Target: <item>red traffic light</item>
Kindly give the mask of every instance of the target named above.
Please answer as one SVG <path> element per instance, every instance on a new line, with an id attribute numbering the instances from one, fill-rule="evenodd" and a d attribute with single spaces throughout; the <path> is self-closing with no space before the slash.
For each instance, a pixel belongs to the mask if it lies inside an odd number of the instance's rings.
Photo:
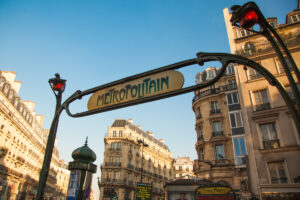
<path id="1" fill-rule="evenodd" d="M 242 28 L 250 28 L 259 22 L 259 18 L 256 11 L 254 9 L 251 9 L 247 10 L 242 14 L 240 19 L 239 22 L 239 23 Z"/>
<path id="2" fill-rule="evenodd" d="M 51 86 L 53 90 L 58 91 L 63 91 L 65 86 L 64 83 L 60 82 L 56 83 L 55 83 Z"/>

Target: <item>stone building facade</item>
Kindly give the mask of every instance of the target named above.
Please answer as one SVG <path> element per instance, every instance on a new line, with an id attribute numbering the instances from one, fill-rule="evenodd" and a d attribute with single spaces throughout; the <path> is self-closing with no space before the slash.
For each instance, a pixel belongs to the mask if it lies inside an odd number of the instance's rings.
<path id="1" fill-rule="evenodd" d="M 215 84 L 201 90 L 195 91 L 195 95 L 192 102 L 192 108 L 195 113 L 196 123 L 195 127 L 197 136 L 196 149 L 198 155 L 198 159 L 194 161 L 194 173 L 197 178 L 206 179 L 212 182 L 222 182 L 227 184 L 235 190 L 238 196 L 242 199 L 248 198 L 250 194 L 247 188 L 248 182 L 248 178 L 245 160 L 247 153 L 245 142 L 245 133 L 243 121 L 241 114 L 241 106 L 235 78 L 234 68 L 231 64 L 226 70 L 226 74 Z M 217 75 L 220 69 L 213 67 L 209 67 L 196 75 L 196 83 L 199 84 L 212 79 Z"/>
<path id="2" fill-rule="evenodd" d="M 250 180 L 250 187 L 249 188 L 253 195 L 261 199 L 300 199 L 300 145 L 299 136 L 289 111 L 282 98 L 276 88 L 270 85 L 261 75 L 251 68 L 237 65 L 235 69 L 237 84 L 241 101 L 244 125 L 246 136 L 249 163 L 248 167 Z M 276 77 L 289 94 L 291 98 L 294 98 L 291 92 L 291 88 L 283 68 L 276 55 L 270 43 L 261 35 L 232 26 L 230 22 L 231 15 L 226 7 L 224 13 L 231 53 L 244 56 L 259 63 Z M 275 29 L 283 39 L 296 63 L 299 69 L 300 63 L 300 11 L 298 2 L 298 8 L 287 14 L 285 24 L 279 24 L 276 17 L 266 19 Z M 292 69 L 291 70 L 299 88 L 299 84 Z"/>
<path id="3" fill-rule="evenodd" d="M 190 160 L 190 157 L 177 157 L 175 160 L 173 170 L 173 177 L 174 179 L 187 178 L 192 178 L 194 177 L 193 168 L 193 161 Z"/>
<path id="4" fill-rule="evenodd" d="M 21 81 L 15 81 L 16 73 L 9 71 L 0 71 L 0 198 L 6 199 L 7 198 L 12 200 L 21 198 L 30 199 L 34 198 L 37 191 L 37 187 L 40 171 L 42 166 L 48 131 L 42 128 L 44 116 L 34 113 L 34 107 L 35 103 L 31 101 L 23 101 L 18 95 L 19 90 L 21 85 Z M 59 174 L 69 181 L 69 173 L 59 160 L 59 156 L 58 149 L 55 147 L 53 154 L 49 175 L 45 192 L 45 198 L 56 197 L 66 197 L 66 188 L 63 182 L 57 182 Z"/>
<path id="5" fill-rule="evenodd" d="M 152 199 L 156 200 L 160 198 L 163 193 L 163 187 L 172 177 L 172 162 L 173 164 L 172 154 L 163 140 L 159 140 L 154 137 L 153 133 L 143 131 L 140 126 L 134 125 L 132 120 L 116 119 L 110 127 L 108 127 L 108 132 L 104 140 L 105 144 L 105 148 L 103 164 L 101 166 L 101 178 L 98 183 L 100 192 L 100 200 L 110 199 L 109 194 L 112 190 L 117 194 L 118 199 L 122 200 L 135 199 L 135 195 L 137 183 L 141 182 L 141 172 L 142 174 L 142 183 L 152 183 Z M 138 141 L 141 141 L 148 146 L 141 145 Z"/>

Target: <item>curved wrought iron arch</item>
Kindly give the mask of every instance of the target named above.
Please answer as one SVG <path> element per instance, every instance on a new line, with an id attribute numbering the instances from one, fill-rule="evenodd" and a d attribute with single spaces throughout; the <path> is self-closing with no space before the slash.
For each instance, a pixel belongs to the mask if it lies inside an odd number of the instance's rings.
<path id="1" fill-rule="evenodd" d="M 139 74 L 135 75 L 90 89 L 83 91 L 78 90 L 65 101 L 62 105 L 58 112 L 61 112 L 64 108 L 68 115 L 72 117 L 81 117 L 103 112 L 139 104 L 170 97 L 190 92 L 207 87 L 217 82 L 222 77 L 225 72 L 228 65 L 236 63 L 242 65 L 252 68 L 258 72 L 265 77 L 269 84 L 276 87 L 287 105 L 292 115 L 297 122 L 295 122 L 297 129 L 300 130 L 300 121 L 299 123 L 300 116 L 288 94 L 277 79 L 266 69 L 262 66 L 254 61 L 241 56 L 237 55 L 222 53 L 211 53 L 199 52 L 197 54 L 197 58 L 187 60 L 152 70 Z M 69 105 L 76 100 L 80 99 L 84 96 L 88 95 L 100 90 L 123 83 L 140 78 L 151 75 L 161 72 L 169 70 L 173 70 L 189 66 L 195 64 L 203 65 L 204 63 L 210 61 L 217 61 L 221 62 L 222 66 L 220 70 L 215 78 L 208 81 L 202 82 L 204 83 L 187 87 L 174 91 L 161 94 L 154 96 L 123 103 L 102 108 L 78 113 L 72 114 L 69 108 Z"/>

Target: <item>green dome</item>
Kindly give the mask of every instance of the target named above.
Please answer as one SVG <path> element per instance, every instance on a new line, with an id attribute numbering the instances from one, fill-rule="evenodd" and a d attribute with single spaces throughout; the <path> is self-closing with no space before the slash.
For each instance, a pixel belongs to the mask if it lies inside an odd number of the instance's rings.
<path id="1" fill-rule="evenodd" d="M 96 159 L 96 155 L 93 150 L 90 149 L 87 145 L 87 138 L 85 144 L 85 145 L 74 150 L 72 154 L 72 156 L 75 161 L 79 160 L 83 161 L 87 161 L 94 162 Z"/>

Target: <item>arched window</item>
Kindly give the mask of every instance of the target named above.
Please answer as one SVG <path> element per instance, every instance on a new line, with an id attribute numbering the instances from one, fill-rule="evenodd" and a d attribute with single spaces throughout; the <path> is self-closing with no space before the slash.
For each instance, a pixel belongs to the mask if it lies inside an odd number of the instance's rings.
<path id="1" fill-rule="evenodd" d="M 249 42 L 245 44 L 244 49 L 244 50 L 247 55 L 251 55 L 255 53 L 256 52 L 256 48 L 254 44 Z"/>

